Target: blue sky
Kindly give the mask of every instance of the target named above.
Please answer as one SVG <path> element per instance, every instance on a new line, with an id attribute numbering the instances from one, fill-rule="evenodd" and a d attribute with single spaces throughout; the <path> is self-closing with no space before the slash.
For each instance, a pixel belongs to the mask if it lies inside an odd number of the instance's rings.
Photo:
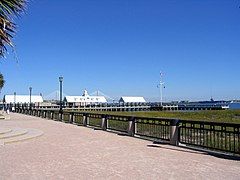
<path id="1" fill-rule="evenodd" d="M 164 101 L 179 100 L 208 100 L 212 95 L 214 99 L 240 99 L 240 85 L 239 81 L 240 73 L 240 7 L 240 1 L 236 0 L 185 0 L 181 1 L 173 0 L 73 0 L 66 1 L 60 0 L 32 0 L 29 4 L 26 15 L 17 20 L 18 31 L 14 39 L 16 44 L 18 62 L 11 51 L 6 59 L 1 62 L 0 70 L 5 76 L 6 84 L 1 92 L 1 96 L 15 92 L 19 94 L 29 94 L 29 86 L 33 86 L 33 94 L 41 93 L 45 96 L 58 89 L 58 78 L 61 74 L 64 78 L 64 92 L 69 95 L 80 95 L 85 88 L 91 92 L 98 89 L 111 97 L 116 98 L 123 96 L 143 96 L 150 100 L 158 100 L 160 95 L 158 87 L 160 71 L 163 71 L 165 84 L 164 95 Z"/>

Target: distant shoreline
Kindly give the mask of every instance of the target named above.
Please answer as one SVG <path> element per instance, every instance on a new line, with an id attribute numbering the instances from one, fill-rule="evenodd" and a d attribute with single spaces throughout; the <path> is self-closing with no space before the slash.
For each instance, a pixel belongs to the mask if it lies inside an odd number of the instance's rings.
<path id="1" fill-rule="evenodd" d="M 240 109 L 240 103 L 230 103 L 229 105 L 229 109 Z"/>

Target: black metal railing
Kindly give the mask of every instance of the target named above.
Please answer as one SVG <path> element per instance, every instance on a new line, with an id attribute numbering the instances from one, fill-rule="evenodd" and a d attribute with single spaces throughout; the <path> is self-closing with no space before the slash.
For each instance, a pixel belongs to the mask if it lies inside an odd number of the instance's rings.
<path id="1" fill-rule="evenodd" d="M 125 116 L 108 115 L 107 116 L 106 114 L 107 124 L 107 129 L 111 130 L 116 131 L 127 133 L 128 131 L 130 118 Z"/>
<path id="2" fill-rule="evenodd" d="M 129 135 L 133 136 L 137 135 L 143 138 L 164 140 L 169 142 L 174 145 L 180 145 L 184 144 L 188 146 L 201 148 L 218 151 L 234 153 L 240 155 L 240 124 L 227 123 L 223 123 L 200 121 L 192 121 L 171 119 L 159 118 L 136 117 L 101 114 L 90 113 L 70 112 L 59 113 L 59 111 L 41 110 L 34 109 L 32 110 L 19 108 L 15 111 L 24 114 L 28 114 L 45 118 L 52 119 L 65 122 L 73 123 L 79 125 L 102 128 L 100 129 L 111 131 L 115 131 L 127 133 Z"/>
<path id="3" fill-rule="evenodd" d="M 170 124 L 171 120 L 167 119 L 153 118 L 148 118 L 136 117 L 135 119 L 136 125 L 135 130 L 136 128 L 136 134 L 142 136 L 157 139 L 166 140 L 170 140 Z"/>
<path id="4" fill-rule="evenodd" d="M 219 150 L 223 151 L 236 153 L 240 153 L 240 124 L 220 123 L 207 122 L 199 121 L 180 121 L 179 131 L 180 131 L 179 139 L 180 143 L 201 147 L 214 150 Z"/>
<path id="5" fill-rule="evenodd" d="M 83 125 L 83 114 L 81 113 L 73 113 L 74 123 L 78 125 Z"/>
<path id="6" fill-rule="evenodd" d="M 71 114 L 67 112 L 63 112 L 62 117 L 62 121 L 67 122 L 67 123 L 70 122 L 71 118 Z"/>
<path id="7" fill-rule="evenodd" d="M 102 120 L 102 116 L 104 115 L 98 114 L 87 114 L 86 118 L 87 117 L 88 118 L 87 123 L 88 126 L 99 127 L 101 127 Z"/>
<path id="8" fill-rule="evenodd" d="M 52 113 L 54 112 L 50 111 L 47 111 L 46 114 L 46 118 L 51 119 L 52 119 Z"/>
<path id="9" fill-rule="evenodd" d="M 54 111 L 53 115 L 53 119 L 56 120 L 60 120 L 60 115 L 58 111 Z"/>

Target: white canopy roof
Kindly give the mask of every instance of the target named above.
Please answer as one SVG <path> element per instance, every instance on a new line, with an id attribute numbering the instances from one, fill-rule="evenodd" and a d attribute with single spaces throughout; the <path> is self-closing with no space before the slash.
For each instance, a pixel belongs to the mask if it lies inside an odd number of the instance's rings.
<path id="1" fill-rule="evenodd" d="M 119 102 L 128 103 L 145 103 L 146 102 L 144 98 L 142 97 L 121 97 L 119 101 Z"/>
<path id="2" fill-rule="evenodd" d="M 103 96 L 86 96 L 88 97 L 84 96 L 65 96 L 64 100 L 69 103 L 85 103 L 83 102 L 90 103 L 106 103 L 107 101 L 105 97 Z"/>
<path id="3" fill-rule="evenodd" d="M 3 99 L 3 102 L 8 103 L 6 104 L 13 103 L 30 103 L 30 95 L 5 95 Z M 38 103 L 43 102 L 43 100 L 42 96 L 38 95 L 31 95 L 31 102 L 34 103 Z"/>
<path id="4" fill-rule="evenodd" d="M 87 91 L 88 90 L 84 90 L 83 95 L 81 96 L 65 96 L 64 101 L 65 101 L 69 103 L 106 103 L 107 101 L 105 97 L 103 96 L 90 96 Z"/>

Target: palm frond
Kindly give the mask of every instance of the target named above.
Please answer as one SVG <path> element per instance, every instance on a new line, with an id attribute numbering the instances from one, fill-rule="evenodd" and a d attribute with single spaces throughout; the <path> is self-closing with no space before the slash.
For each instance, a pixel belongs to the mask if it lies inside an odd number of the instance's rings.
<path id="1" fill-rule="evenodd" d="M 5 81 L 3 76 L 0 72 L 0 91 L 2 89 L 5 83 Z"/>
<path id="2" fill-rule="evenodd" d="M 0 0 L 0 56 L 4 56 L 5 53 L 7 49 L 6 46 L 14 47 L 13 46 L 12 38 L 15 33 L 16 27 L 15 23 L 13 22 L 13 18 L 21 15 L 21 13 L 25 11 L 25 7 L 27 2 L 26 0 Z"/>

